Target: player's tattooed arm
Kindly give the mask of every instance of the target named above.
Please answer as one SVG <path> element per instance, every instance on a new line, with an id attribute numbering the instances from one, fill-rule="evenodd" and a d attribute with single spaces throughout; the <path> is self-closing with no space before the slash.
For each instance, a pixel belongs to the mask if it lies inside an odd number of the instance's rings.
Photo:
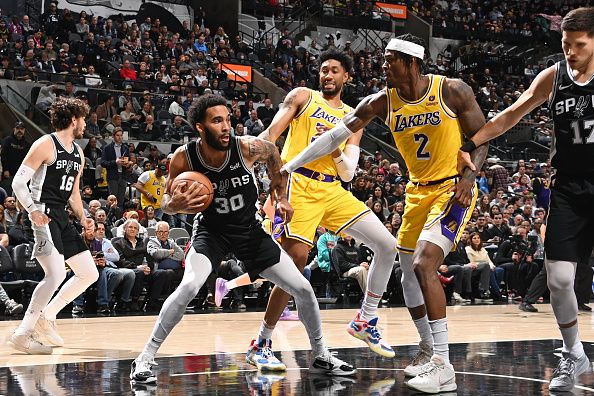
<path id="1" fill-rule="evenodd" d="M 283 218 L 285 223 L 289 222 L 292 218 L 293 210 L 287 199 L 287 192 L 288 174 L 279 172 L 282 166 L 282 162 L 277 147 L 271 142 L 255 137 L 247 136 L 241 139 L 242 145 L 242 152 L 249 166 L 256 162 L 266 163 L 268 173 L 270 180 L 270 193 L 272 202 L 276 202 L 276 208 L 279 215 Z"/>
<path id="2" fill-rule="evenodd" d="M 294 89 L 288 93 L 283 102 L 279 106 L 279 110 L 275 115 L 271 123 L 258 137 L 271 142 L 275 142 L 278 138 L 289 126 L 291 122 L 303 109 L 309 100 L 312 91 L 307 88 L 300 87 Z"/>
<path id="3" fill-rule="evenodd" d="M 469 139 L 477 133 L 485 124 L 485 117 L 475 98 L 474 93 L 469 85 L 458 79 L 447 79 L 443 86 L 446 103 L 457 115 L 464 135 Z M 455 193 L 454 198 L 463 206 L 469 206 L 472 200 L 472 193 L 476 180 L 477 171 L 467 168 L 461 173 L 462 179 L 454 189 Z M 484 143 L 473 150 L 471 154 L 471 159 L 476 169 L 480 170 L 485 160 L 488 153 L 488 143 Z"/>

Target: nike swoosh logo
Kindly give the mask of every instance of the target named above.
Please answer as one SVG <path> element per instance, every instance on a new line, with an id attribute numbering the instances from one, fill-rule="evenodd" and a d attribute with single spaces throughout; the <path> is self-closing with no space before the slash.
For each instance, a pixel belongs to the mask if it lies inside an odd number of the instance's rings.
<path id="1" fill-rule="evenodd" d="M 559 86 L 558 90 L 561 91 L 572 87 L 574 85 L 572 84 L 568 84 L 570 85 L 560 86 Z"/>
<path id="2" fill-rule="evenodd" d="M 58 153 L 64 153 L 64 151 L 57 150 Z"/>

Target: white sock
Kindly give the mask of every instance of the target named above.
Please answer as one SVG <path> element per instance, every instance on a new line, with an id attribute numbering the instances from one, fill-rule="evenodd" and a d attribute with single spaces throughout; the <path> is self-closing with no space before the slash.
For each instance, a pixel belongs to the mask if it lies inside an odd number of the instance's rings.
<path id="1" fill-rule="evenodd" d="M 373 319 L 373 318 L 377 316 L 377 310 L 379 303 L 381 299 L 381 295 L 375 294 L 368 290 L 365 295 L 363 303 L 360 312 L 360 317 L 362 320 L 369 321 Z"/>
<path id="2" fill-rule="evenodd" d="M 228 290 L 231 290 L 237 287 L 238 287 L 236 279 L 231 279 L 233 280 L 226 281 L 226 286 Z"/>
<path id="3" fill-rule="evenodd" d="M 266 326 L 268 325 L 263 321 L 262 321 L 259 334 L 258 337 L 258 343 L 265 339 L 271 339 L 274 328 L 274 326 L 271 328 Z"/>
<path id="4" fill-rule="evenodd" d="M 449 356 L 448 333 L 447 322 L 447 318 L 444 318 L 436 320 L 430 321 L 429 322 L 433 338 L 434 350 L 434 354 L 435 354 L 443 358 L 446 363 L 450 363 Z"/>
<path id="5" fill-rule="evenodd" d="M 421 318 L 414 320 L 413 321 L 417 329 L 418 333 L 421 338 L 421 341 L 433 348 L 433 337 L 431 333 L 431 327 L 430 327 L 427 314 Z"/>
<path id="6" fill-rule="evenodd" d="M 36 305 L 38 304 L 31 303 L 25 312 L 24 318 L 18 327 L 15 332 L 18 335 L 23 335 L 28 331 L 34 329 L 37 322 L 42 312 L 43 307 Z"/>
<path id="7" fill-rule="evenodd" d="M 314 357 L 323 356 L 330 353 L 326 345 L 323 337 L 322 337 L 318 339 L 314 339 L 312 343 L 312 353 Z"/>
<path id="8" fill-rule="evenodd" d="M 579 338 L 579 334 L 577 322 L 576 324 L 568 328 L 559 328 L 563 339 L 563 346 L 562 351 L 568 353 L 577 358 L 581 357 L 584 353 L 583 345 Z"/>

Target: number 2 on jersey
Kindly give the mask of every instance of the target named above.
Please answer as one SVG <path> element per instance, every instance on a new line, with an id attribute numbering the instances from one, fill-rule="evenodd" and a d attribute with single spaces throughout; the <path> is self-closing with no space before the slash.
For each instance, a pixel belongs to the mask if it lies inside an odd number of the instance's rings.
<path id="1" fill-rule="evenodd" d="M 62 182 L 60 188 L 60 190 L 67 191 L 72 191 L 74 179 L 74 176 L 63 175 L 62 178 Z"/>
<path id="2" fill-rule="evenodd" d="M 429 141 L 429 137 L 427 135 L 420 133 L 416 133 L 418 134 L 414 134 L 414 139 L 416 143 L 420 142 L 420 144 L 416 154 L 417 159 L 424 160 L 428 160 L 430 157 L 430 153 L 425 151 L 425 149 Z"/>

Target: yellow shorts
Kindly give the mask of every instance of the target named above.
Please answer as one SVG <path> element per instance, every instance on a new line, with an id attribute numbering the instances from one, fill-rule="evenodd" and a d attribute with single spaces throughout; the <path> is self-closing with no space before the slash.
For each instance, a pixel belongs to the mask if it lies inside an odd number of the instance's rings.
<path id="1" fill-rule="evenodd" d="M 312 247 L 316 230 L 319 225 L 338 233 L 349 227 L 371 210 L 362 202 L 357 199 L 348 191 L 343 188 L 339 181 L 329 182 L 318 181 L 296 173 L 291 173 L 288 185 L 288 199 L 294 210 L 293 218 L 287 225 L 285 231 L 287 237 L 299 240 Z"/>
<path id="2" fill-rule="evenodd" d="M 425 240 L 435 243 L 443 249 L 445 256 L 456 245 L 474 209 L 478 195 L 478 191 L 475 184 L 471 205 L 466 209 L 453 202 L 453 194 L 447 191 L 456 183 L 456 179 L 449 179 L 438 185 L 424 186 L 409 182 L 406 188 L 405 209 L 398 237 L 397 247 L 399 251 L 409 253 L 414 252 L 418 240 Z"/>

